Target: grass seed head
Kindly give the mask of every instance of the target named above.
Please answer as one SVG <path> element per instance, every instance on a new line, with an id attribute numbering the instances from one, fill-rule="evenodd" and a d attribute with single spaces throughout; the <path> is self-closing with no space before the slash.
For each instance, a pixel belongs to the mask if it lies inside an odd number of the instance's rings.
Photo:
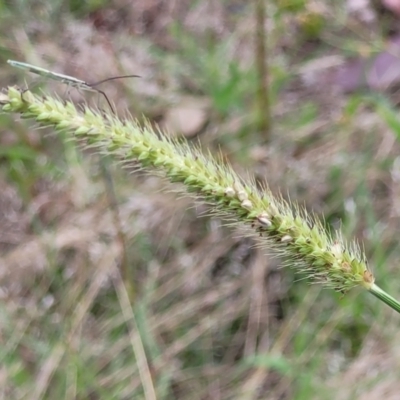
<path id="1" fill-rule="evenodd" d="M 34 118 L 42 126 L 55 126 L 56 130 L 66 132 L 86 139 L 91 146 L 96 146 L 103 151 L 128 161 L 133 160 L 139 162 L 144 169 L 163 175 L 171 181 L 182 183 L 182 191 L 209 205 L 212 213 L 240 225 L 245 225 L 249 227 L 246 232 L 256 238 L 261 246 L 267 249 L 273 248 L 285 257 L 287 261 L 294 269 L 304 272 L 312 279 L 343 293 L 354 287 L 361 286 L 370 289 L 374 283 L 374 277 L 367 267 L 364 256 L 356 244 L 347 245 L 340 235 L 332 237 L 316 219 L 298 208 L 295 204 L 289 204 L 279 196 L 274 196 L 268 188 L 260 190 L 252 180 L 244 181 L 229 167 L 214 159 L 211 155 L 205 156 L 198 147 L 192 147 L 187 143 L 164 136 L 153 128 L 149 123 L 141 124 L 132 119 L 120 120 L 113 115 L 104 116 L 99 112 L 85 107 L 83 112 L 78 111 L 71 102 L 64 103 L 50 97 L 45 99 L 28 92 L 21 93 L 18 89 L 11 87 L 7 93 L 1 93 L 0 100 L 4 112 L 20 112 L 23 118 Z"/>

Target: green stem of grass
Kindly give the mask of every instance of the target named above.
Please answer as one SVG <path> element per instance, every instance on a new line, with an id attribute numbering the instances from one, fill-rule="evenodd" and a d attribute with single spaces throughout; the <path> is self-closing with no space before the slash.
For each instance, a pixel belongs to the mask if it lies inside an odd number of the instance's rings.
<path id="1" fill-rule="evenodd" d="M 267 143 L 270 141 L 272 121 L 270 107 L 270 95 L 268 81 L 269 81 L 268 56 L 267 27 L 266 29 L 267 17 L 266 8 L 268 3 L 263 0 L 254 0 L 255 16 L 256 25 L 255 26 L 255 59 L 258 76 L 257 87 L 256 105 L 257 119 L 257 129 L 264 135 L 264 139 Z"/>
<path id="2" fill-rule="evenodd" d="M 371 284 L 373 285 L 369 288 L 369 292 L 382 301 L 394 310 L 400 313 L 400 302 L 398 301 L 383 290 L 375 284 Z"/>
<path id="3" fill-rule="evenodd" d="M 223 218 L 231 224 L 245 227 L 242 233 L 258 240 L 260 246 L 268 251 L 272 248 L 286 258 L 286 264 L 306 274 L 310 279 L 342 293 L 359 286 L 369 291 L 396 311 L 400 310 L 400 304 L 374 284 L 375 278 L 368 268 L 365 256 L 355 242 L 349 244 L 344 241 L 340 233 L 332 234 L 328 232 L 317 218 L 295 204 L 287 202 L 280 197 L 273 194 L 266 186 L 260 189 L 253 179 L 245 180 L 238 176 L 229 165 L 224 164 L 223 160 L 214 158 L 209 154 L 205 155 L 199 147 L 190 146 L 187 142 L 174 140 L 155 129 L 148 123 L 142 124 L 135 120 L 129 118 L 122 120 L 112 115 L 106 115 L 86 107 L 80 111 L 70 102 L 63 102 L 49 96 L 45 98 L 11 87 L 7 93 L 0 93 L 0 102 L 3 112 L 20 114 L 22 118 L 33 119 L 42 127 L 52 127 L 58 132 L 63 131 L 84 141 L 87 146 L 96 147 L 103 153 L 113 155 L 129 163 L 136 162 L 144 169 L 165 177 L 175 183 L 181 183 L 182 192 L 210 206 L 210 213 Z"/>

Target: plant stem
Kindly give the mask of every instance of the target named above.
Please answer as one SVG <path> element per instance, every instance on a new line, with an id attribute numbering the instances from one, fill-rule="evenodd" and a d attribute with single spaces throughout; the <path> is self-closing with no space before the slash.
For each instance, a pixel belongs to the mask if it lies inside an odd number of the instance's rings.
<path id="1" fill-rule="evenodd" d="M 254 0 L 255 10 L 256 29 L 255 36 L 255 53 L 256 65 L 258 76 L 256 101 L 257 123 L 257 129 L 264 135 L 264 139 L 266 142 L 270 141 L 271 131 L 271 118 L 269 93 L 268 76 L 268 63 L 267 40 L 266 29 L 265 24 L 267 20 L 265 0 Z"/>
<path id="2" fill-rule="evenodd" d="M 369 289 L 369 292 L 382 301 L 394 310 L 400 313 L 400 302 L 398 301 L 383 290 L 374 283 Z"/>

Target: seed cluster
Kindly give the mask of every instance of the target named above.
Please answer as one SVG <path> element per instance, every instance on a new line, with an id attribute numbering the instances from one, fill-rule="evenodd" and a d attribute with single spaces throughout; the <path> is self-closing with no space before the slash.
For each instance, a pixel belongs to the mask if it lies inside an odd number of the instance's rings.
<path id="1" fill-rule="evenodd" d="M 86 108 L 78 111 L 71 102 L 65 103 L 53 98 L 41 98 L 29 92 L 21 93 L 17 88 L 9 88 L 8 93 L 0 94 L 0 100 L 4 112 L 20 112 L 23 118 L 33 118 L 43 126 L 53 126 L 59 131 L 65 131 L 77 137 L 83 138 L 92 146 L 98 146 L 101 150 L 127 161 L 137 160 L 143 168 L 163 175 L 172 182 L 183 183 L 184 191 L 193 195 L 198 200 L 209 204 L 213 213 L 227 219 L 231 222 L 249 227 L 248 232 L 258 239 L 261 246 L 275 249 L 286 258 L 286 263 L 298 270 L 306 273 L 310 278 L 336 290 L 343 292 L 360 285 L 368 289 L 374 284 L 374 277 L 367 267 L 365 258 L 356 244 L 347 245 L 338 233 L 333 238 L 317 219 L 295 206 L 272 194 L 267 187 L 260 190 L 254 182 L 248 182 L 239 177 L 229 166 L 185 142 L 178 141 L 167 137 L 153 128 L 149 123 L 142 125 L 130 118 L 123 121 L 114 116 L 104 116 L 99 112 Z"/>

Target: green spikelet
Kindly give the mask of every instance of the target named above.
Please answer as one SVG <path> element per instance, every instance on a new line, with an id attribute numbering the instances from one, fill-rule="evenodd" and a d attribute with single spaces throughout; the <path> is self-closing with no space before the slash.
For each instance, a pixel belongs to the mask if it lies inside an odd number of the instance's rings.
<path id="1" fill-rule="evenodd" d="M 20 113 L 23 118 L 32 118 L 43 126 L 52 126 L 58 131 L 63 131 L 80 138 L 85 138 L 89 144 L 97 146 L 103 151 L 128 161 L 134 160 L 140 163 L 142 167 L 167 177 L 171 182 L 179 182 L 183 184 L 183 191 L 210 205 L 211 212 L 235 224 L 246 226 L 246 233 L 258 238 L 259 244 L 268 249 L 272 248 L 284 256 L 288 265 L 307 274 L 313 280 L 341 292 L 345 292 L 356 286 L 364 287 L 382 300 L 381 289 L 377 290 L 372 273 L 368 269 L 365 257 L 356 243 L 347 245 L 339 233 L 333 236 L 326 231 L 318 220 L 297 207 L 272 194 L 267 187 L 260 190 L 254 183 L 243 180 L 230 167 L 219 162 L 208 153 L 207 157 L 200 149 L 167 137 L 153 128 L 148 122 L 142 125 L 132 119 L 121 120 L 114 116 L 104 116 L 98 112 L 85 107 L 81 112 L 70 102 L 65 103 L 50 97 L 42 98 L 29 92 L 22 93 L 16 88 L 9 88 L 7 93 L 0 94 L 0 101 L 4 112 Z"/>

